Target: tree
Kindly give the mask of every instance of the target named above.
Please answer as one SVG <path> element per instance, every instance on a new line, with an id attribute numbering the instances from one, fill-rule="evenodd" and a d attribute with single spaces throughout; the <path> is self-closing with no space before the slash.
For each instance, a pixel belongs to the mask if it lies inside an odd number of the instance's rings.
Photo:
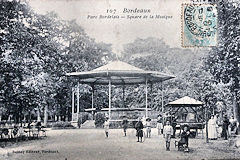
<path id="1" fill-rule="evenodd" d="M 87 35 L 81 27 L 74 21 L 65 21 L 60 19 L 55 13 L 51 12 L 44 15 L 37 14 L 32 11 L 27 2 L 14 0 L 12 1 L 0 1 L 0 13 L 2 17 L 0 20 L 0 33 L 1 37 L 0 56 L 0 67 L 2 76 L 0 80 L 1 84 L 0 89 L 0 101 L 2 110 L 6 109 L 8 114 L 14 114 L 15 122 L 22 121 L 23 112 L 28 113 L 30 118 L 33 110 L 45 113 L 44 120 L 46 125 L 48 114 L 59 113 L 63 115 L 69 114 L 70 99 L 71 95 L 69 86 L 76 84 L 76 80 L 65 77 L 66 72 L 89 70 L 105 63 L 110 59 L 114 58 L 111 49 L 111 45 L 102 43 L 97 43 Z M 89 88 L 84 87 L 83 91 L 85 95 L 89 94 Z M 86 101 L 90 100 L 87 97 Z"/>
<path id="2" fill-rule="evenodd" d="M 19 1 L 13 0 L 15 1 L 1 1 L 0 4 L 1 7 L 0 12 L 1 16 L 0 23 L 0 27 L 1 31 L 0 35 L 1 39 L 0 44 L 0 65 L 2 78 L 1 79 L 1 88 L 0 86 L 1 96 L 0 94 L 1 99 L 0 103 L 2 103 L 4 108 L 5 106 L 8 111 L 6 112 L 15 114 L 16 121 L 19 122 L 19 115 L 25 107 L 29 107 L 30 105 L 23 106 L 29 99 L 30 93 L 27 97 L 28 92 L 22 83 L 22 82 L 25 77 L 30 71 L 25 67 L 27 63 L 31 63 L 35 64 L 32 57 L 28 54 L 30 51 L 32 35 L 29 33 L 29 29 L 28 24 L 32 17 L 33 13 L 25 2 Z"/>
<path id="3" fill-rule="evenodd" d="M 133 65 L 146 70 L 151 70 L 163 72 L 175 75 L 177 77 L 169 81 L 164 82 L 163 93 L 164 91 L 164 104 L 165 104 L 176 99 L 187 95 L 194 98 L 199 99 L 202 97 L 198 93 L 202 86 L 199 82 L 199 79 L 202 83 L 206 74 L 203 70 L 203 59 L 206 55 L 207 51 L 206 50 L 202 50 L 198 52 L 194 52 L 188 49 L 172 48 L 166 45 L 164 41 L 160 39 L 150 37 L 145 39 L 136 39 L 133 43 L 127 44 L 125 46 L 122 59 Z M 126 103 L 130 104 L 130 106 L 134 104 L 139 104 L 140 106 L 144 106 L 144 94 L 142 94 L 144 91 L 144 86 L 140 85 L 138 86 L 134 86 L 127 89 L 126 87 Z M 152 109 L 160 111 L 162 99 L 161 98 L 161 84 L 153 84 L 152 94 L 149 84 L 149 93 L 153 95 L 152 100 L 153 100 Z M 149 101 L 152 99 L 149 97 Z"/>
<path id="4" fill-rule="evenodd" d="M 239 60 L 240 56 L 239 52 L 240 48 L 240 36 L 239 23 L 240 13 L 239 2 L 231 2 L 222 0 L 217 3 L 218 15 L 218 45 L 215 47 L 213 47 L 209 54 L 208 58 L 206 62 L 206 66 L 209 71 L 214 77 L 217 81 L 225 84 L 229 84 L 229 88 L 232 94 L 232 98 L 234 109 L 234 115 L 236 119 L 240 120 L 239 113 L 239 105 L 238 107 L 239 99 L 239 80 L 240 75 L 239 68 Z"/>
<path id="5" fill-rule="evenodd" d="M 125 45 L 124 52 L 122 59 L 133 65 L 143 69 L 149 70 L 153 70 L 172 74 L 177 77 L 169 81 L 164 82 L 163 93 L 164 91 L 164 104 L 185 96 L 189 96 L 204 102 L 207 100 L 206 104 L 209 108 L 209 114 L 216 112 L 226 111 L 228 110 L 231 98 L 229 97 L 229 93 L 228 84 L 216 83 L 213 75 L 206 69 L 205 62 L 208 56 L 209 50 L 207 49 L 200 49 L 194 50 L 175 48 L 171 48 L 166 45 L 161 39 L 151 38 L 144 39 L 137 39 L 132 43 Z M 125 92 L 126 94 L 126 103 L 130 106 L 138 104 L 143 107 L 145 102 L 144 99 L 144 86 L 137 86 L 127 87 Z M 159 111 L 161 111 L 161 105 L 162 101 L 161 96 L 161 84 L 154 84 L 153 87 L 152 94 L 149 86 L 149 93 L 153 95 L 152 100 L 153 100 L 152 109 Z M 218 108 L 217 103 L 222 102 L 224 106 L 226 106 L 223 110 Z M 149 97 L 149 101 L 152 99 Z M 142 45 L 147 44 L 149 45 Z"/>

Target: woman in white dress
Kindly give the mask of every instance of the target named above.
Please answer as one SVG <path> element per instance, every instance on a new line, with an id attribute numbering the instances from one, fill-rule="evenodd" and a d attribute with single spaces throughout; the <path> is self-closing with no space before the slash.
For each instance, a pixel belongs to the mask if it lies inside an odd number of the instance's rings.
<path id="1" fill-rule="evenodd" d="M 217 139 L 217 123 L 215 117 L 214 119 L 214 114 L 213 116 L 212 114 L 211 119 L 209 119 L 208 124 L 208 138 L 213 140 L 216 139 Z"/>

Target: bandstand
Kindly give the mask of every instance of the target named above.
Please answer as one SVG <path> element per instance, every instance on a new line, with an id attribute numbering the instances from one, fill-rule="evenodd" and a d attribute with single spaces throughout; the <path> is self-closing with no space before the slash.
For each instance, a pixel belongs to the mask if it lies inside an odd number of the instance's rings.
<path id="1" fill-rule="evenodd" d="M 203 102 L 197 100 L 187 96 L 181 98 L 171 102 L 167 104 L 167 108 L 169 109 L 170 116 L 172 122 L 175 119 L 177 127 L 175 128 L 180 130 L 180 133 L 182 127 L 187 124 L 190 128 L 190 129 L 194 129 L 196 130 L 196 134 L 198 134 L 198 129 L 202 130 L 201 131 L 202 139 L 203 137 L 204 122 L 206 122 L 204 115 L 205 111 L 204 110 L 205 108 Z"/>
<path id="2" fill-rule="evenodd" d="M 80 95 L 79 91 L 80 87 L 80 84 L 89 84 L 92 88 L 92 99 L 91 108 L 87 109 L 89 111 L 95 112 L 94 103 L 94 85 L 108 85 L 108 97 L 109 101 L 108 108 L 108 116 L 111 121 L 111 95 L 112 85 L 122 85 L 123 91 L 123 102 L 125 94 L 124 90 L 127 85 L 132 85 L 141 84 L 145 85 L 145 116 L 148 117 L 148 86 L 158 82 L 162 84 L 165 81 L 174 78 L 175 76 L 155 71 L 146 71 L 121 61 L 113 61 L 108 64 L 95 69 L 90 71 L 80 72 L 76 72 L 68 73 L 65 75 L 77 78 L 78 82 L 77 87 L 72 89 L 72 121 L 74 122 L 78 121 L 80 110 L 79 103 L 80 105 Z M 76 104 L 77 110 L 75 108 L 75 98 L 77 99 Z M 162 102 L 162 112 L 163 110 L 163 100 Z M 163 91 L 161 97 L 163 98 Z"/>

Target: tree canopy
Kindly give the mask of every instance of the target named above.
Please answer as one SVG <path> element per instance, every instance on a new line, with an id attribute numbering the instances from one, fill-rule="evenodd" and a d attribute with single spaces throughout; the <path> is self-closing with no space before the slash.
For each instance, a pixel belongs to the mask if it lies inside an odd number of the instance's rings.
<path id="1" fill-rule="evenodd" d="M 85 33 L 81 26 L 74 20 L 69 21 L 61 20 L 56 14 L 52 12 L 42 15 L 33 12 L 27 2 L 14 0 L 12 1 L 1 1 L 0 4 L 1 7 L 0 12 L 1 17 L 0 22 L 0 37 L 1 35 L 0 60 L 1 75 L 0 98 L 1 108 L 5 115 L 13 114 L 16 122 L 22 119 L 24 115 L 30 116 L 30 113 L 35 110 L 42 112 L 48 106 L 50 115 L 52 114 L 65 116 L 69 114 L 71 88 L 74 84 L 74 80 L 65 77 L 65 73 L 70 72 L 88 70 L 95 68 L 105 63 L 114 57 L 110 44 L 101 43 L 97 43 Z"/>
<path id="2" fill-rule="evenodd" d="M 64 73 L 79 71 L 84 71 L 91 70 L 107 63 L 111 60 L 116 59 L 114 52 L 113 54 L 111 44 L 102 43 L 98 43 L 88 35 L 76 20 L 62 20 L 55 12 L 50 12 L 44 15 L 33 12 L 26 1 L 13 0 L 11 1 L 0 1 L 0 66 L 1 70 L 0 85 L 0 114 L 5 119 L 12 114 L 16 122 L 20 121 L 24 118 L 34 116 L 39 112 L 43 113 L 45 110 L 45 120 L 47 115 L 52 117 L 56 115 L 61 116 L 62 120 L 70 119 L 71 109 L 71 87 L 76 85 L 77 80 L 72 78 L 66 77 Z M 239 16 L 240 11 L 238 2 L 228 2 L 221 0 L 218 4 L 218 46 L 207 49 L 190 49 L 172 48 L 165 43 L 163 39 L 151 37 L 143 39 L 138 38 L 133 42 L 124 45 L 121 60 L 140 68 L 147 70 L 151 70 L 174 74 L 176 78 L 172 80 L 165 82 L 163 86 L 164 98 L 164 104 L 186 95 L 204 102 L 210 108 L 209 112 L 220 111 L 227 111 L 232 108 L 233 102 L 235 102 L 235 115 L 238 115 L 239 93 L 239 57 Z M 112 97 L 112 102 L 114 107 L 141 107 L 145 105 L 144 85 L 136 85 L 134 86 L 125 86 L 125 104 L 122 103 L 122 91 L 121 87 L 114 86 Z M 161 111 L 161 92 L 162 88 L 161 84 L 153 84 L 153 88 L 148 87 L 150 95 L 149 101 L 153 100 L 149 107 L 157 111 Z M 107 89 L 103 86 L 96 86 L 95 99 L 98 103 L 94 106 L 98 109 L 108 106 L 107 98 L 102 98 L 108 96 Z M 91 106 L 91 87 L 86 85 L 81 85 L 81 101 L 80 105 L 81 109 L 88 108 Z M 218 101 L 224 104 L 222 108 L 217 105 Z"/>
<path id="3" fill-rule="evenodd" d="M 239 99 L 240 91 L 239 93 L 240 67 L 239 69 L 240 60 L 239 62 L 240 56 L 239 52 L 240 48 L 240 42 L 239 40 L 240 36 L 239 21 L 240 15 L 240 11 L 239 2 L 235 1 L 230 2 L 228 1 L 221 0 L 217 3 L 218 15 L 218 45 L 211 50 L 205 63 L 207 71 L 209 71 L 214 77 L 214 79 L 220 83 L 226 84 L 231 92 L 231 96 L 234 103 L 233 105 L 235 109 L 234 113 L 235 117 L 240 121 L 239 116 L 240 112 L 238 104 L 239 104 Z"/>

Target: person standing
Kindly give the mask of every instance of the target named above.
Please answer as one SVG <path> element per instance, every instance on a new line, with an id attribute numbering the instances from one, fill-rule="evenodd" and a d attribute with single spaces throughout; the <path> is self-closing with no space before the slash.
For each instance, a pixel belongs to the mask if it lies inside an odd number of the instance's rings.
<path id="1" fill-rule="evenodd" d="M 230 123 L 233 123 L 235 120 L 233 114 L 229 120 Z"/>
<path id="2" fill-rule="evenodd" d="M 108 138 L 109 134 L 109 130 L 110 122 L 108 118 L 107 117 L 104 123 L 104 126 L 106 138 Z"/>
<path id="3" fill-rule="evenodd" d="M 172 116 L 172 121 L 173 133 L 172 138 L 175 138 L 176 128 L 177 124 L 175 116 Z"/>
<path id="4" fill-rule="evenodd" d="M 136 133 L 137 138 L 138 138 L 137 142 L 142 142 L 143 132 L 143 127 L 144 129 L 143 124 L 140 117 L 139 116 L 138 121 L 135 125 Z M 140 137 L 141 141 L 139 141 L 139 139 Z"/>
<path id="5" fill-rule="evenodd" d="M 167 121 L 166 124 L 163 129 L 163 135 L 165 139 L 166 143 L 166 150 L 169 151 L 170 151 L 170 145 L 171 137 L 173 134 L 173 127 L 171 126 L 169 121 Z"/>
<path id="6" fill-rule="evenodd" d="M 238 141 L 237 134 L 238 136 L 238 130 L 237 132 L 238 126 L 237 128 L 238 125 L 236 119 L 235 121 L 231 121 L 229 127 L 229 146 L 232 146 L 238 148 L 238 144 L 236 143 L 240 143 Z"/>
<path id="7" fill-rule="evenodd" d="M 217 123 L 215 117 L 214 119 L 214 115 L 212 115 L 208 122 L 208 138 L 212 140 L 216 140 L 217 138 Z"/>
<path id="8" fill-rule="evenodd" d="M 158 135 L 163 134 L 163 129 L 162 118 L 159 116 L 157 120 L 157 125 Z"/>
<path id="9" fill-rule="evenodd" d="M 42 126 L 41 121 L 38 120 L 36 124 L 36 128 L 38 129 L 38 132 L 40 132 Z"/>
<path id="10" fill-rule="evenodd" d="M 235 121 L 231 121 L 228 127 L 229 129 L 228 128 L 229 132 L 229 136 L 232 137 L 233 137 L 238 134 L 238 129 L 237 131 L 238 127 L 236 119 Z"/>
<path id="11" fill-rule="evenodd" d="M 183 128 L 183 131 L 180 136 L 181 139 L 180 140 L 178 143 L 179 144 L 178 147 L 182 145 L 184 147 L 184 151 L 186 152 L 190 151 L 188 149 L 188 145 L 190 133 L 189 126 L 185 125 Z"/>
<path id="12" fill-rule="evenodd" d="M 234 116 L 231 116 L 231 118 L 229 120 L 230 123 L 232 124 L 236 122 L 236 126 L 238 129 L 239 125 L 239 121 L 238 123 L 237 119 L 234 118 Z"/>
<path id="13" fill-rule="evenodd" d="M 223 124 L 222 137 L 224 137 L 225 140 L 229 139 L 228 138 L 228 127 L 230 123 L 228 118 L 226 114 L 223 119 Z"/>
<path id="14" fill-rule="evenodd" d="M 214 118 L 216 122 L 217 138 L 220 138 L 221 136 L 222 128 L 220 127 L 221 123 L 219 117 L 219 116 L 217 113 L 214 117 Z"/>
<path id="15" fill-rule="evenodd" d="M 125 138 L 126 137 L 126 133 L 128 126 L 128 121 L 126 116 L 123 117 L 122 125 L 124 133 Z"/>
<path id="16" fill-rule="evenodd" d="M 150 138 L 151 136 L 151 118 L 147 118 L 146 121 L 146 130 L 147 136 L 145 137 Z"/>

